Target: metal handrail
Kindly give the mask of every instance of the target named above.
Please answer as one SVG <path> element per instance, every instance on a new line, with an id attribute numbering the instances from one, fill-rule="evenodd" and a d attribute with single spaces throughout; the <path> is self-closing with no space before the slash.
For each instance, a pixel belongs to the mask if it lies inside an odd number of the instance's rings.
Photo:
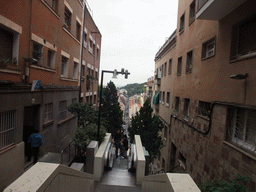
<path id="1" fill-rule="evenodd" d="M 63 164 L 63 156 L 64 150 L 65 152 L 68 147 L 69 153 L 68 157 L 69 159 L 70 162 L 70 148 L 72 143 L 74 143 L 74 140 L 72 140 L 61 152 L 61 164 Z M 75 155 L 76 153 L 76 146 L 75 148 Z"/>

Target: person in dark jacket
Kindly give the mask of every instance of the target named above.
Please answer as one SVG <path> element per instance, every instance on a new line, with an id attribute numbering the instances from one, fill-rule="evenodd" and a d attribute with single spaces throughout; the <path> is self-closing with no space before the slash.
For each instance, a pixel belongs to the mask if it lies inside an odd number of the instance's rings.
<path id="1" fill-rule="evenodd" d="M 39 151 L 40 145 L 41 147 L 43 143 L 42 138 L 38 133 L 38 130 L 36 129 L 35 128 L 34 133 L 31 134 L 28 140 L 28 143 L 30 146 L 31 151 L 34 157 L 33 164 L 36 164 L 38 160 Z M 31 158 L 32 157 L 29 157 L 29 161 Z"/>
<path id="2" fill-rule="evenodd" d="M 115 135 L 114 138 L 113 142 L 114 142 L 116 148 L 115 152 L 116 154 L 116 158 L 118 158 L 118 150 L 120 147 L 121 137 L 122 139 L 121 135 L 120 130 L 117 130 Z"/>
<path id="3" fill-rule="evenodd" d="M 126 134 L 124 134 L 122 139 L 121 142 L 121 157 L 127 158 L 128 144 L 128 142 Z"/>

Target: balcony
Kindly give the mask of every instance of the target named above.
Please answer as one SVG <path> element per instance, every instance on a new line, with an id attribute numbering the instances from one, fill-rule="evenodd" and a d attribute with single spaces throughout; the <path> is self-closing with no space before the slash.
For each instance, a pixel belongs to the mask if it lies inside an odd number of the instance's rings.
<path id="1" fill-rule="evenodd" d="M 198 12 L 196 13 L 196 17 L 197 19 L 210 20 L 216 20 L 218 21 L 225 17 L 227 15 L 244 2 L 246 1 L 244 0 L 234 0 L 230 1 L 224 0 L 198 0 Z"/>

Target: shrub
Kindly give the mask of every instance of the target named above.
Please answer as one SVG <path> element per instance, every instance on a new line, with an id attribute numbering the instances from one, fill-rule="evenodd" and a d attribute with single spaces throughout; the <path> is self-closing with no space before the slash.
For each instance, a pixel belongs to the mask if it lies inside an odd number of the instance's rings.
<path id="1" fill-rule="evenodd" d="M 203 192 L 246 192 L 249 190 L 246 188 L 246 184 L 250 182 L 250 178 L 244 175 L 238 174 L 233 178 L 228 178 L 227 180 L 217 179 L 216 179 L 212 181 L 207 181 L 199 186 L 200 190 Z"/>

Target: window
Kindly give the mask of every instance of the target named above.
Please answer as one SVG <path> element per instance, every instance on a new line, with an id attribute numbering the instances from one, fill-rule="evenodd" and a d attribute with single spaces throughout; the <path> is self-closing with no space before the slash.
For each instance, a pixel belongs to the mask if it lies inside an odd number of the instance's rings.
<path id="1" fill-rule="evenodd" d="M 43 46 L 37 43 L 33 42 L 33 50 L 32 57 L 37 61 L 33 62 L 40 65 L 42 65 L 43 57 Z"/>
<path id="2" fill-rule="evenodd" d="M 90 68 L 87 67 L 87 75 L 91 75 L 91 71 Z"/>
<path id="3" fill-rule="evenodd" d="M 178 61 L 177 72 L 177 76 L 181 75 L 182 67 L 182 57 L 180 57 L 179 59 L 178 57 Z"/>
<path id="4" fill-rule="evenodd" d="M 162 92 L 160 92 L 159 95 L 159 103 L 161 104 L 162 103 L 161 98 L 162 100 Z"/>
<path id="5" fill-rule="evenodd" d="M 19 49 L 19 37 L 20 35 L 19 30 L 15 31 L 7 27 L 1 28 L 1 25 L 0 28 L 0 68 L 8 68 L 13 69 L 15 66 L 16 68 L 18 63 Z M 6 22 L 11 22 L 10 20 L 6 19 Z"/>
<path id="6" fill-rule="evenodd" d="M 93 53 L 93 42 L 90 38 L 89 43 L 89 52 L 92 53 Z"/>
<path id="7" fill-rule="evenodd" d="M 47 103 L 49 104 L 45 104 L 44 122 L 47 122 L 53 120 L 53 103 Z"/>
<path id="8" fill-rule="evenodd" d="M 179 105 L 180 99 L 181 98 L 177 97 L 175 99 L 175 112 L 179 112 Z"/>
<path id="9" fill-rule="evenodd" d="M 52 68 L 54 67 L 55 53 L 55 52 L 49 49 L 48 50 L 48 54 L 47 63 L 47 67 Z"/>
<path id="10" fill-rule="evenodd" d="M 15 140 L 15 136 L 16 118 L 16 112 L 14 111 L 10 111 L 1 113 L 0 114 L 0 150 L 2 150 L 14 144 Z"/>
<path id="11" fill-rule="evenodd" d="M 67 112 L 67 102 L 65 99 L 64 101 L 60 101 L 59 104 L 59 120 L 67 119 L 66 118 L 67 113 L 66 115 Z"/>
<path id="12" fill-rule="evenodd" d="M 232 27 L 232 34 L 231 53 L 231 60 L 237 59 L 238 58 L 242 56 L 251 56 L 249 55 L 256 52 L 256 37 L 254 32 L 252 31 L 256 31 L 256 15 L 254 15 L 244 20 L 238 24 Z"/>
<path id="13" fill-rule="evenodd" d="M 162 100 L 162 104 L 166 103 L 165 102 L 165 92 L 163 92 Z"/>
<path id="14" fill-rule="evenodd" d="M 74 62 L 73 75 L 73 79 L 78 79 L 78 63 L 76 62 Z"/>
<path id="15" fill-rule="evenodd" d="M 256 126 L 255 128 L 256 122 L 256 110 L 233 107 L 235 108 L 229 108 L 228 111 L 228 120 L 229 118 L 228 125 L 228 133 L 227 137 L 228 141 L 236 145 L 253 154 L 256 155 Z"/>
<path id="16" fill-rule="evenodd" d="M 195 19 L 195 0 L 190 4 L 189 22 L 190 25 Z"/>
<path id="17" fill-rule="evenodd" d="M 90 96 L 90 104 L 94 104 L 92 102 L 92 96 Z"/>
<path id="18" fill-rule="evenodd" d="M 68 73 L 68 58 L 64 57 L 65 56 L 62 56 L 61 71 L 61 76 L 67 77 Z"/>
<path id="19" fill-rule="evenodd" d="M 181 16 L 180 21 L 180 27 L 179 32 L 182 32 L 184 29 L 185 17 L 185 13 Z"/>
<path id="20" fill-rule="evenodd" d="M 191 51 L 187 53 L 187 58 L 186 69 L 186 73 L 188 73 L 192 71 L 192 67 L 193 55 L 193 51 Z"/>
<path id="21" fill-rule="evenodd" d="M 95 55 L 95 44 L 93 44 L 93 55 Z"/>
<path id="22" fill-rule="evenodd" d="M 87 34 L 84 30 L 84 45 L 83 45 L 86 50 L 87 47 Z"/>
<path id="23" fill-rule="evenodd" d="M 215 38 L 213 38 L 203 44 L 202 49 L 202 59 L 204 59 L 209 57 L 214 56 L 215 52 Z"/>
<path id="24" fill-rule="evenodd" d="M 81 26 L 77 21 L 76 23 L 76 38 L 80 41 L 81 30 Z"/>
<path id="25" fill-rule="evenodd" d="M 204 116 L 209 118 L 210 117 L 211 109 L 212 104 L 208 102 L 199 101 L 198 111 L 198 115 Z"/>
<path id="26" fill-rule="evenodd" d="M 48 5 L 57 13 L 58 11 L 58 0 L 45 0 Z"/>
<path id="27" fill-rule="evenodd" d="M 99 58 L 99 48 L 97 48 L 97 58 Z"/>
<path id="28" fill-rule="evenodd" d="M 85 67 L 86 66 L 82 65 L 81 72 L 82 79 L 84 80 L 85 76 Z"/>
<path id="29" fill-rule="evenodd" d="M 70 31 L 71 29 L 71 15 L 72 15 L 68 8 L 66 7 L 65 6 L 64 17 L 64 26 L 66 29 Z"/>
<path id="30" fill-rule="evenodd" d="M 96 94 L 95 96 L 94 94 L 94 104 L 97 104 Z"/>
<path id="31" fill-rule="evenodd" d="M 165 62 L 164 67 L 164 74 L 166 77 L 167 67 L 167 62 Z"/>
<path id="32" fill-rule="evenodd" d="M 13 49 L 13 33 L 6 30 L 0 28 L 0 43 L 1 41 L 0 46 L 0 61 L 1 63 L 5 63 L 8 59 L 10 60 L 12 59 Z"/>
<path id="33" fill-rule="evenodd" d="M 95 78 L 99 79 L 98 78 L 98 73 L 99 72 L 95 71 Z"/>
<path id="34" fill-rule="evenodd" d="M 183 118 L 187 120 L 188 120 L 189 113 L 190 99 L 184 99 L 184 103 Z"/>
<path id="35" fill-rule="evenodd" d="M 167 92 L 166 105 L 167 106 L 169 106 L 170 100 L 170 92 Z"/>
<path id="36" fill-rule="evenodd" d="M 169 62 L 169 68 L 168 71 L 170 75 L 172 72 L 172 59 L 170 59 Z"/>

